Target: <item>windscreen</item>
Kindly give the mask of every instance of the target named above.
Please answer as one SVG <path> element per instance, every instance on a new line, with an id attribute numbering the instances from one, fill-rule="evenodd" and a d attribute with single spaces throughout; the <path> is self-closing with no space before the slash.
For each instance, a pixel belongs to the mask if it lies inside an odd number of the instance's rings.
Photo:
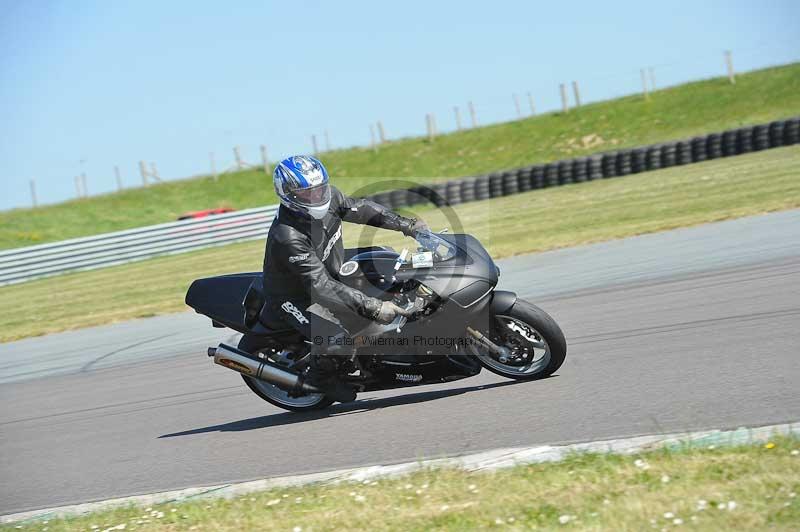
<path id="1" fill-rule="evenodd" d="M 433 258 L 434 262 L 439 262 L 448 260 L 454 257 L 457 252 L 456 246 L 436 234 L 429 231 L 421 231 L 416 234 L 415 238 L 420 245 L 425 251 L 429 251 L 433 253 Z"/>

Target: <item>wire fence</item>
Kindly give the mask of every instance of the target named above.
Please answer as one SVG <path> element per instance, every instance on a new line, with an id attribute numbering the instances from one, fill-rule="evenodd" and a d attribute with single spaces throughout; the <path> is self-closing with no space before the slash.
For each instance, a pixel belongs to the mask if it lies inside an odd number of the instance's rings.
<path id="1" fill-rule="evenodd" d="M 564 112 L 599 99 L 592 90 L 596 84 L 614 79 L 617 89 L 610 94 L 598 95 L 603 99 L 638 93 L 647 96 L 656 90 L 676 82 L 684 82 L 701 77 L 703 71 L 715 76 L 723 74 L 734 84 L 737 77 L 731 51 L 709 51 L 669 61 L 663 61 L 636 69 L 629 69 L 581 75 L 569 80 L 540 82 L 534 87 L 510 89 L 507 95 L 480 95 L 475 99 L 452 103 L 443 110 L 441 105 L 433 107 L 433 111 L 419 113 L 419 120 L 414 121 L 411 112 L 405 114 L 404 123 L 387 125 L 384 120 L 377 120 L 364 129 L 369 136 L 368 146 L 375 150 L 395 138 L 419 134 L 419 130 L 424 124 L 426 134 L 431 140 L 439 135 L 486 125 L 530 117 L 545 111 L 558 109 Z M 208 152 L 208 172 L 203 174 L 217 179 L 228 173 L 251 169 L 270 173 L 271 168 L 266 144 L 260 144 L 257 151 L 252 147 L 233 146 L 227 157 L 215 152 Z M 137 185 L 126 176 L 127 184 L 123 183 L 123 175 L 118 165 L 113 167 L 113 180 L 118 191 L 137 186 L 145 187 L 162 182 L 163 178 L 155 163 L 141 160 L 136 163 Z M 334 148 L 328 127 L 307 135 L 309 152 L 329 151 Z M 752 49 L 737 49 L 737 56 L 752 66 L 753 54 L 764 55 L 775 42 L 770 38 Z M 81 160 L 81 170 L 74 178 L 77 199 L 89 197 L 88 176 L 82 165 L 87 161 Z M 30 179 L 28 183 L 32 205 L 37 208 L 42 198 L 35 179 Z M 691 78 L 679 75 L 677 68 L 691 70 Z M 95 186 L 93 190 L 101 190 L 103 186 Z"/>

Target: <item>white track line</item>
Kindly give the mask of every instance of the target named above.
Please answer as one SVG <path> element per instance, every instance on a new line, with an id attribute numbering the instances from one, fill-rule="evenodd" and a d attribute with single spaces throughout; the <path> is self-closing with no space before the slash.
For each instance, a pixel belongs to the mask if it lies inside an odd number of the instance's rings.
<path id="1" fill-rule="evenodd" d="M 370 479 L 403 475 L 424 469 L 437 468 L 456 468 L 468 471 L 489 471 L 518 465 L 553 461 L 557 461 L 572 453 L 608 453 L 627 454 L 667 447 L 728 446 L 763 441 L 774 435 L 800 435 L 800 422 L 789 423 L 752 428 L 740 428 L 733 430 L 709 430 L 677 434 L 651 435 L 564 445 L 508 448 L 498 449 L 467 455 L 382 466 L 361 467 L 318 473 L 271 478 L 245 482 L 183 489 L 30 511 L 0 516 L 0 523 L 4 524 L 25 521 L 82 515 L 103 510 L 127 506 L 146 506 L 170 502 L 178 502 L 200 498 L 229 498 L 267 489 L 306 485 L 315 483 L 360 482 Z"/>

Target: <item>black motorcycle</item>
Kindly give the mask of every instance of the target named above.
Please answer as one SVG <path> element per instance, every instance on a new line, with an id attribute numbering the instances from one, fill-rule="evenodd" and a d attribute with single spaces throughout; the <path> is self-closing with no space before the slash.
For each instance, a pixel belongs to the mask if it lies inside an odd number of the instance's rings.
<path id="1" fill-rule="evenodd" d="M 228 327 L 244 334 L 237 348 L 222 344 L 207 351 L 216 363 L 241 373 L 247 386 L 263 399 L 286 410 L 303 411 L 325 408 L 335 402 L 353 400 L 358 392 L 449 382 L 478 374 L 483 367 L 508 379 L 533 380 L 549 376 L 563 364 L 566 354 L 566 339 L 556 322 L 544 311 L 510 292 L 495 290 L 501 272 L 480 242 L 469 234 L 442 234 L 425 231 L 416 234 L 417 252 L 398 252 L 388 247 L 374 247 L 346 250 L 346 259 L 339 272 L 339 280 L 374 297 L 393 301 L 405 309 L 407 316 L 398 316 L 392 324 L 384 325 L 372 322 L 345 341 L 357 341 L 355 355 L 344 357 L 326 357 L 335 361 L 337 380 L 335 390 L 310 385 L 308 375 L 312 368 L 312 344 L 318 340 L 304 339 L 293 329 L 266 329 L 261 318 L 265 305 L 261 273 L 244 273 L 194 280 L 186 296 L 186 304 L 212 319 L 214 327 Z"/>

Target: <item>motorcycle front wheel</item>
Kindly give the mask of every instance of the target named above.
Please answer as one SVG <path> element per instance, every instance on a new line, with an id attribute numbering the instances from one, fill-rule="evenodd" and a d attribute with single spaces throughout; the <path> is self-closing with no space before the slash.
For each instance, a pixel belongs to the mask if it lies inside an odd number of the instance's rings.
<path id="1" fill-rule="evenodd" d="M 501 376 L 517 380 L 534 380 L 549 376 L 559 369 L 565 360 L 567 349 L 566 340 L 559 326 L 545 311 L 526 301 L 518 299 L 509 311 L 491 316 L 492 321 L 488 337 L 496 344 L 509 350 L 508 356 L 499 356 L 480 346 L 470 345 L 471 352 L 487 369 Z"/>
<path id="2" fill-rule="evenodd" d="M 298 412 L 304 412 L 323 409 L 336 402 L 323 394 L 309 394 L 297 397 L 290 396 L 288 392 L 274 385 L 243 374 L 242 377 L 247 386 L 257 395 L 264 400 L 274 405 L 287 410 Z M 263 340 L 249 335 L 244 335 L 238 345 L 238 349 L 253 354 L 265 353 L 274 362 L 281 365 L 287 365 L 288 360 L 283 354 L 275 353 L 273 349 L 264 346 Z"/>

